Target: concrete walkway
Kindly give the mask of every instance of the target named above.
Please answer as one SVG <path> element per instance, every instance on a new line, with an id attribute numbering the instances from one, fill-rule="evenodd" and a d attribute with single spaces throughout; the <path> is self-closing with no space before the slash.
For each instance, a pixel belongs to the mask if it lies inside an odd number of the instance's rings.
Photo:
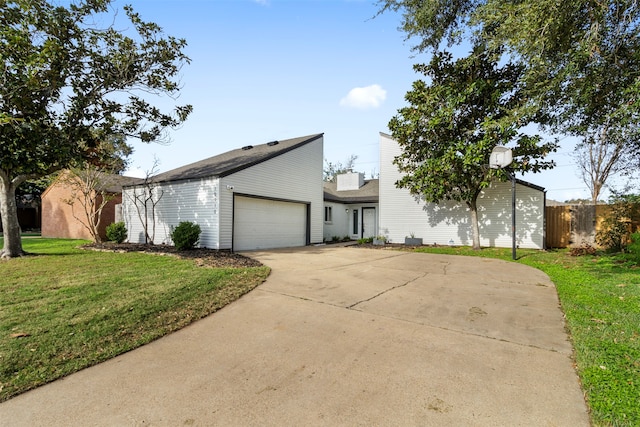
<path id="1" fill-rule="evenodd" d="M 571 351 L 553 283 L 542 272 L 514 263 L 485 259 L 329 246 L 249 253 L 274 269 L 266 283 L 217 313 L 163 339 L 0 404 L 0 426 L 311 426 L 315 425 L 376 426 L 589 426 L 589 418 L 573 365 Z"/>

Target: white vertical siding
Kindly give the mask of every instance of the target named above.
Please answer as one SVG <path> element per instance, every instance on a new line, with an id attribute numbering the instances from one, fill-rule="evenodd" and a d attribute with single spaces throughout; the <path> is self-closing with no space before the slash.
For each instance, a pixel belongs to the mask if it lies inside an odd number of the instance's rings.
<path id="1" fill-rule="evenodd" d="M 379 188 L 379 234 L 384 236 L 392 243 L 404 243 L 404 238 L 412 233 L 417 237 L 422 237 L 425 244 L 435 242 L 427 214 L 424 210 L 424 203 L 416 200 L 406 189 L 396 188 L 395 184 L 402 176 L 393 163 L 393 159 L 402 152 L 396 142 L 386 135 L 381 134 L 380 141 L 380 165 Z M 445 235 L 439 240 L 444 241 L 450 240 Z"/>
<path id="2" fill-rule="evenodd" d="M 433 244 L 446 245 L 452 243 L 456 245 L 472 245 L 471 219 L 469 209 L 463 204 L 444 202 L 437 205 L 418 200 L 405 189 L 396 188 L 395 183 L 402 176 L 393 163 L 393 158 L 401 153 L 399 145 L 387 135 L 381 133 L 380 146 L 380 234 L 386 235 L 390 241 L 400 243 L 412 233 L 422 238 L 425 244 Z M 511 224 L 511 183 L 495 183 L 483 191 L 478 201 L 478 209 L 481 246 L 510 247 L 512 243 Z M 544 192 L 518 183 L 516 187 L 516 233 L 518 247 L 542 249 L 544 245 Z"/>
<path id="3" fill-rule="evenodd" d="M 369 203 L 365 204 L 344 204 L 333 202 L 325 202 L 325 206 L 332 207 L 333 211 L 333 219 L 330 223 L 324 222 L 324 239 L 328 241 L 332 240 L 332 237 L 336 236 L 341 238 L 348 237 L 355 240 L 361 238 L 362 225 L 363 219 L 363 208 L 373 208 L 376 215 L 376 219 L 373 230 L 368 230 L 369 234 L 374 235 L 378 234 L 377 220 L 378 208 L 378 204 Z M 358 233 L 353 233 L 353 210 L 358 209 Z"/>
<path id="4" fill-rule="evenodd" d="M 482 246 L 510 247 L 512 243 L 512 199 L 510 182 L 495 182 L 481 194 L 478 204 L 481 242 Z M 544 192 L 518 183 L 516 187 L 516 244 L 523 248 L 544 249 Z"/>
<path id="5" fill-rule="evenodd" d="M 350 235 L 349 230 L 349 212 L 344 211 L 350 207 L 344 204 L 332 202 L 325 202 L 323 206 L 332 208 L 332 221 L 328 222 L 324 222 L 324 231 L 323 236 L 325 241 L 331 241 L 334 236 L 341 238 Z M 323 212 L 323 220 L 324 218 L 324 210 Z"/>
<path id="6" fill-rule="evenodd" d="M 158 202 L 155 209 L 155 235 L 152 243 L 159 244 L 173 244 L 170 237 L 171 229 L 183 221 L 196 222 L 201 228 L 200 246 L 205 247 L 219 249 L 219 181 L 216 177 L 207 179 L 179 181 L 159 184 L 155 189 L 155 198 Z M 123 191 L 123 211 L 125 223 L 128 229 L 130 242 L 144 242 L 144 228 L 133 200 L 133 192 L 137 191 L 139 195 L 143 190 L 142 186 L 134 188 L 128 188 Z M 151 206 L 149 203 L 148 208 L 149 217 L 151 221 Z"/>
<path id="7" fill-rule="evenodd" d="M 322 180 L 323 164 L 323 138 L 321 137 L 298 148 L 256 165 L 220 179 L 220 249 L 231 249 L 232 241 L 233 192 L 269 198 L 303 202 L 310 204 L 310 243 L 320 243 L 323 239 L 323 184 Z M 231 185 L 233 189 L 226 188 Z"/>

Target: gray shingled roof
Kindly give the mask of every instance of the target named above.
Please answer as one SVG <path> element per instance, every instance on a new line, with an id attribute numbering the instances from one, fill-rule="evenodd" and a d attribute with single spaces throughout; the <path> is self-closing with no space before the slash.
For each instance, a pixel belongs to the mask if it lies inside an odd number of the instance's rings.
<path id="1" fill-rule="evenodd" d="M 120 175 L 112 175 L 104 174 L 104 177 L 102 178 L 103 188 L 99 189 L 107 192 L 116 194 L 122 192 L 122 188 L 125 186 L 131 185 L 139 180 L 139 178 Z"/>
<path id="2" fill-rule="evenodd" d="M 324 201 L 343 203 L 379 203 L 379 179 L 372 179 L 370 180 L 365 180 L 364 185 L 357 190 L 351 190 L 337 191 L 337 182 L 324 182 Z"/>
<path id="3" fill-rule="evenodd" d="M 152 182 L 163 182 L 205 178 L 210 177 L 224 177 L 276 157 L 320 138 L 324 135 L 320 133 L 291 139 L 270 142 L 254 146 L 250 145 L 237 149 L 168 171 L 152 177 Z M 141 179 L 135 184 L 140 184 L 145 181 Z"/>
<path id="4" fill-rule="evenodd" d="M 379 203 L 379 179 L 373 179 L 369 180 L 366 180 L 363 186 L 357 190 L 337 191 L 337 182 L 324 182 L 324 200 L 330 202 L 344 203 L 348 204 L 359 203 Z M 544 188 L 519 179 L 517 179 L 517 183 L 544 192 Z"/>

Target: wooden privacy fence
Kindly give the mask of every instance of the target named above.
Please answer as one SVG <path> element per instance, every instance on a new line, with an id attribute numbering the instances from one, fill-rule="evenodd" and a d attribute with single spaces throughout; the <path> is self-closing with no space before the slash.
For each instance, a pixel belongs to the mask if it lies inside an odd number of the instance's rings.
<path id="1" fill-rule="evenodd" d="M 564 248 L 570 246 L 571 236 L 571 210 L 570 206 L 547 206 L 545 211 L 546 221 L 546 246 L 549 248 Z"/>
<path id="2" fill-rule="evenodd" d="M 564 206 L 547 206 L 545 211 L 546 231 L 546 244 L 547 248 L 562 248 L 579 246 L 585 243 L 593 246 L 597 246 L 595 242 L 596 233 L 600 230 L 602 221 L 610 209 L 609 205 L 566 205 Z M 640 222 L 638 218 L 632 218 L 628 220 L 629 222 L 629 232 L 634 232 L 638 230 Z"/>

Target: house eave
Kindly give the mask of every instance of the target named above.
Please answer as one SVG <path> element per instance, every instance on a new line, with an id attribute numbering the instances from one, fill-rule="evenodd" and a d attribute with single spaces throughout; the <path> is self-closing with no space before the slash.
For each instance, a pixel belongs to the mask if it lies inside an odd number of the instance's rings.
<path id="1" fill-rule="evenodd" d="M 516 179 L 516 183 L 542 192 L 546 192 L 546 190 L 545 188 L 529 182 L 520 179 Z"/>
<path id="2" fill-rule="evenodd" d="M 367 198 L 349 197 L 339 198 L 341 197 L 336 197 L 330 194 L 325 193 L 324 197 L 324 201 L 327 202 L 346 204 L 375 204 L 379 203 L 379 198 Z"/>
<path id="3" fill-rule="evenodd" d="M 287 153 L 313 142 L 323 137 L 323 133 L 310 135 L 305 137 L 292 138 L 301 140 L 287 147 L 278 149 L 249 161 L 241 162 L 236 165 L 226 167 L 223 163 L 233 163 L 234 158 L 224 159 L 216 165 L 216 161 L 211 164 L 201 163 L 220 156 L 218 156 L 168 171 L 160 174 L 154 177 L 147 178 L 149 183 L 154 184 L 158 184 L 170 182 L 174 183 L 204 179 L 214 179 L 223 178 L 229 176 Z M 141 178 L 136 182 L 125 187 L 138 187 L 145 184 L 145 178 Z M 271 143 L 257 145 L 256 148 L 270 145 Z"/>

